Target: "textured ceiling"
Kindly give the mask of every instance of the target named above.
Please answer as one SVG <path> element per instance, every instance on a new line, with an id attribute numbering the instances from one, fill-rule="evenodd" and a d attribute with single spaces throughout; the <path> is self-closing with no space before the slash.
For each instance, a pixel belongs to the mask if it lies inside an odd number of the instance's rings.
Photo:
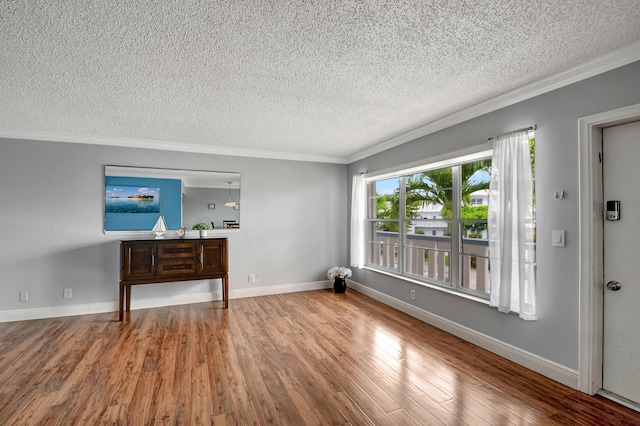
<path id="1" fill-rule="evenodd" d="M 0 1 L 0 135 L 45 133 L 86 137 L 190 144 L 189 150 L 214 147 L 345 158 L 424 125 L 517 88 L 549 77 L 640 40 L 640 8 L 637 0 L 469 1 L 349 0 L 217 0 L 102 0 L 4 0 Z"/>

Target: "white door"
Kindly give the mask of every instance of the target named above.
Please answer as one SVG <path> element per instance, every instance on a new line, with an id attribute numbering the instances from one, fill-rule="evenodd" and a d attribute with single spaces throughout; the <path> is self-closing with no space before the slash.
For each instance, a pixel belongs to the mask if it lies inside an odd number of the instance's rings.
<path id="1" fill-rule="evenodd" d="M 603 369 L 603 390 L 640 405 L 640 121 L 632 123 L 608 128 L 603 130 L 603 181 L 605 208 L 609 200 L 620 201 L 620 220 L 614 221 L 605 220 L 604 229 L 604 280 Z"/>

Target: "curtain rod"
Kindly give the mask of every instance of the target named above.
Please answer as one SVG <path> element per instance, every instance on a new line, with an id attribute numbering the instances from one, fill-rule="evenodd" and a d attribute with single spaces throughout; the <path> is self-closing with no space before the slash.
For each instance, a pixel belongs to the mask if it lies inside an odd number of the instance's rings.
<path id="1" fill-rule="evenodd" d="M 533 124 L 535 125 L 529 127 L 518 129 L 511 131 L 503 133 L 495 137 L 496 138 L 492 137 L 488 138 L 489 142 L 494 140 L 495 139 L 509 134 L 514 133 L 525 131 L 533 131 L 537 129 L 537 124 Z"/>

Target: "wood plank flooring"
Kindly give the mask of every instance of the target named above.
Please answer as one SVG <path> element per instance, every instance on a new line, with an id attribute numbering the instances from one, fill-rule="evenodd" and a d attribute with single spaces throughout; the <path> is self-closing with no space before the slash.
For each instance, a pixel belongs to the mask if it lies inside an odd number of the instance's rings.
<path id="1" fill-rule="evenodd" d="M 324 290 L 233 300 L 225 311 L 216 302 L 133 311 L 123 323 L 116 322 L 117 313 L 101 314 L 0 324 L 0 425 L 95 425 L 110 424 L 143 425 L 163 424 L 206 425 L 544 425 L 640 425 L 640 414 L 603 398 L 585 395 L 523 368 L 351 290 L 342 296 Z"/>

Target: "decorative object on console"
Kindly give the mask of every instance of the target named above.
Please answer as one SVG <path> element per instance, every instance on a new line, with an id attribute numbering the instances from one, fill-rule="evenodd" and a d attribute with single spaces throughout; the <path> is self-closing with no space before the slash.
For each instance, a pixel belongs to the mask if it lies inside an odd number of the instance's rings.
<path id="1" fill-rule="evenodd" d="M 195 230 L 199 230 L 200 235 L 201 239 L 203 237 L 207 237 L 208 235 L 208 230 L 211 230 L 212 228 L 210 224 L 206 222 L 200 222 L 196 224 L 195 224 L 192 229 Z"/>
<path id="2" fill-rule="evenodd" d="M 334 266 L 328 270 L 327 275 L 330 280 L 334 280 L 334 284 L 333 288 L 335 293 L 345 293 L 347 289 L 346 278 L 352 276 L 352 271 L 348 268 L 344 267 L 340 267 Z"/>
<path id="3" fill-rule="evenodd" d="M 152 230 L 152 231 L 155 235 L 156 240 L 157 239 L 163 239 L 165 234 L 167 230 L 167 226 L 165 221 L 164 216 L 160 216 L 154 226 Z"/>
<path id="4" fill-rule="evenodd" d="M 176 230 L 176 234 L 180 239 L 184 239 L 186 235 L 187 231 L 186 227 L 182 226 L 184 227 L 181 227 Z"/>

